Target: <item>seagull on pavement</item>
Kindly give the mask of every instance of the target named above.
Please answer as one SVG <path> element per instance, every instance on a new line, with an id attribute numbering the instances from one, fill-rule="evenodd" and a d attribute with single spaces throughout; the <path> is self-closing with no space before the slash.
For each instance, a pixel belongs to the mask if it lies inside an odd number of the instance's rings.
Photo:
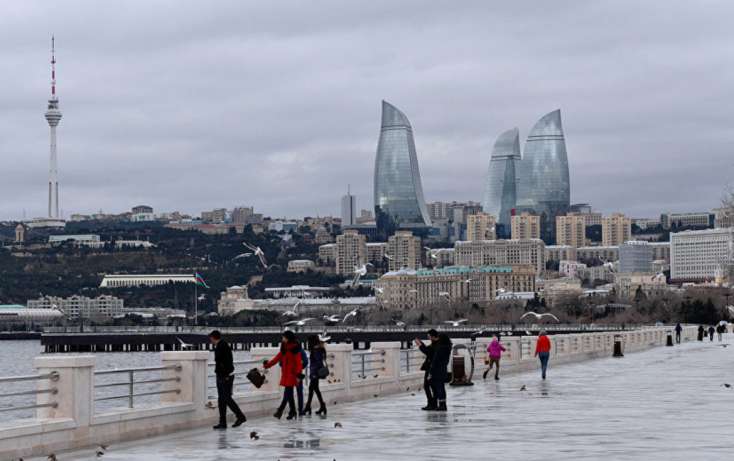
<path id="1" fill-rule="evenodd" d="M 461 320 L 457 320 L 451 321 L 453 320 L 445 321 L 444 322 L 444 323 L 449 324 L 454 327 L 458 327 L 462 324 L 468 321 L 468 319 L 459 319 Z"/>
<path id="2" fill-rule="evenodd" d="M 554 315 L 549 313 L 545 313 L 539 314 L 535 312 L 531 311 L 530 311 L 520 316 L 520 321 L 529 316 L 531 316 L 535 317 L 535 319 L 539 321 L 543 319 L 548 318 L 555 320 L 556 322 L 560 322 L 558 318 Z"/>

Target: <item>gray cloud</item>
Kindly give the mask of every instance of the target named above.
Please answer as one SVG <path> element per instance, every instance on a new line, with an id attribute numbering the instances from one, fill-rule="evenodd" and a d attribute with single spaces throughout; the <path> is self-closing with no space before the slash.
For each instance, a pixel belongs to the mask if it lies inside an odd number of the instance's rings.
<path id="1" fill-rule="evenodd" d="M 602 211 L 623 211 L 636 216 L 651 216 L 666 210 L 704 210 L 715 206 L 734 169 L 730 99 L 734 73 L 730 1 L 586 2 L 556 1 L 552 9 L 534 4 L 493 5 L 484 1 L 452 2 L 384 1 L 348 2 L 126 2 L 115 5 L 93 1 L 16 3 L 0 16 L 0 101 L 0 194 L 0 219 L 44 214 L 48 135 L 43 113 L 48 92 L 48 34 L 57 33 L 59 94 L 64 117 L 59 128 L 61 199 L 64 212 L 119 211 L 144 202 L 160 210 L 198 211 L 208 208 L 250 203 L 269 215 L 337 214 L 339 197 L 350 183 L 361 207 L 372 207 L 372 171 L 379 127 L 380 100 L 384 98 L 402 108 L 413 124 L 427 200 L 479 200 L 493 140 L 503 130 L 517 125 L 524 137 L 540 115 L 561 107 L 571 167 L 572 200 L 589 202 Z"/>

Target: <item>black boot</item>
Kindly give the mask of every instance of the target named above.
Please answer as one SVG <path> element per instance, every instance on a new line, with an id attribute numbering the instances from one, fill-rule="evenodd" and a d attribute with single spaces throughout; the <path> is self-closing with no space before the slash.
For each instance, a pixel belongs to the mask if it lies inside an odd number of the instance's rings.
<path id="1" fill-rule="evenodd" d="M 490 370 L 488 369 L 484 371 L 483 375 L 483 379 L 486 380 L 488 373 Z"/>
<path id="2" fill-rule="evenodd" d="M 214 426 L 213 427 L 214 430 L 225 430 L 227 429 L 227 425 L 226 422 L 220 422 L 220 423 Z"/>
<path id="3" fill-rule="evenodd" d="M 421 410 L 426 411 L 433 411 L 437 410 L 437 407 L 436 400 L 430 400 L 426 406 L 421 408 Z"/>
<path id="4" fill-rule="evenodd" d="M 246 422 L 247 419 L 246 418 L 244 414 L 242 414 L 238 416 L 236 420 L 233 424 L 232 427 L 234 428 L 238 427 Z"/>
<path id="5" fill-rule="evenodd" d="M 278 408 L 273 416 L 278 419 L 280 419 L 282 416 L 284 409 L 282 408 Z"/>
<path id="6" fill-rule="evenodd" d="M 438 409 L 437 407 L 436 411 L 444 412 L 447 411 L 446 401 L 444 400 L 440 400 L 438 403 Z"/>
<path id="7" fill-rule="evenodd" d="M 322 415 L 325 416 L 327 415 L 327 411 L 326 407 L 324 403 L 321 403 L 319 410 L 315 413 L 318 415 Z"/>
<path id="8" fill-rule="evenodd" d="M 291 420 L 297 418 L 297 413 L 294 411 L 290 411 L 286 419 L 289 420 Z"/>
<path id="9" fill-rule="evenodd" d="M 310 416 L 312 412 L 310 404 L 304 408 L 302 416 L 303 415 L 308 415 Z M 317 413 L 318 415 L 318 412 Z"/>

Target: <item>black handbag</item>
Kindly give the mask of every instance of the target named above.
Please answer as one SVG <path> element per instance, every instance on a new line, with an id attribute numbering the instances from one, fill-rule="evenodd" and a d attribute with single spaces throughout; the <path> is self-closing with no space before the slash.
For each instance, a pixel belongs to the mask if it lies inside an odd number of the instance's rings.
<path id="1" fill-rule="evenodd" d="M 317 370 L 317 377 L 320 379 L 325 379 L 329 376 L 330 372 L 327 366 L 325 365 L 323 366 Z"/>
<path id="2" fill-rule="evenodd" d="M 246 377 L 255 387 L 259 389 L 263 385 L 265 381 L 265 377 L 257 368 L 253 368 L 247 373 Z"/>

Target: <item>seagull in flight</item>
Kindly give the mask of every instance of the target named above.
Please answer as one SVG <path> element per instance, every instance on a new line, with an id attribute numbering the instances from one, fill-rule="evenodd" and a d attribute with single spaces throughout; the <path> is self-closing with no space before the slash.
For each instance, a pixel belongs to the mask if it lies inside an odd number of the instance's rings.
<path id="1" fill-rule="evenodd" d="M 252 245 L 247 243 L 248 242 L 243 242 L 243 245 L 254 253 L 258 258 L 263 268 L 267 271 L 269 268 L 264 252 L 259 246 Z"/>
<path id="2" fill-rule="evenodd" d="M 289 326 L 293 325 L 294 326 L 300 327 L 304 326 L 309 322 L 315 319 L 311 318 L 305 318 L 303 319 L 290 321 L 285 323 L 284 325 Z"/>
<path id="3" fill-rule="evenodd" d="M 729 305 L 731 306 L 726 306 L 726 307 L 728 311 L 731 315 L 734 315 L 734 306 L 733 306 Z"/>
<path id="4" fill-rule="evenodd" d="M 384 292 L 384 288 L 378 287 L 374 287 L 374 291 L 379 294 L 383 294 Z"/>
<path id="5" fill-rule="evenodd" d="M 349 318 L 353 317 L 357 318 L 356 317 L 359 311 L 359 308 L 355 308 L 355 309 L 346 314 L 342 322 L 346 322 Z"/>
<path id="6" fill-rule="evenodd" d="M 181 338 L 177 337 L 176 338 L 180 344 L 182 350 L 189 350 L 194 348 L 193 344 L 188 343 L 184 342 Z"/>
<path id="7" fill-rule="evenodd" d="M 341 319 L 336 315 L 330 315 L 332 316 L 324 315 L 323 318 L 324 321 L 328 323 L 336 323 L 340 322 Z"/>
<path id="8" fill-rule="evenodd" d="M 521 316 L 519 320 L 522 320 L 527 317 L 532 316 L 538 321 L 548 318 L 555 320 L 556 322 L 560 322 L 558 318 L 555 315 L 548 313 L 539 314 L 535 312 L 529 311 Z"/>
<path id="9" fill-rule="evenodd" d="M 406 327 L 406 323 L 402 321 L 395 321 L 395 325 L 398 327 L 402 328 Z"/>
<path id="10" fill-rule="evenodd" d="M 252 256 L 253 253 L 251 252 L 247 252 L 239 254 L 232 259 L 232 261 L 248 257 Z"/>
<path id="11" fill-rule="evenodd" d="M 285 311 L 282 315 L 282 316 L 291 317 L 297 317 L 298 315 L 297 311 L 298 307 L 301 303 L 301 301 L 298 301 L 293 307 L 291 311 Z"/>
<path id="12" fill-rule="evenodd" d="M 365 276 L 367 273 L 367 265 L 372 266 L 372 264 L 371 263 L 367 263 L 359 267 L 355 266 L 354 271 L 354 277 L 353 277 L 351 286 L 354 287 L 356 286 L 362 276 Z"/>
<path id="13" fill-rule="evenodd" d="M 446 321 L 444 321 L 444 323 L 449 324 L 454 327 L 458 327 L 462 324 L 468 321 L 468 319 L 459 319 L 461 320 L 457 320 L 451 321 L 452 320 Z"/>

